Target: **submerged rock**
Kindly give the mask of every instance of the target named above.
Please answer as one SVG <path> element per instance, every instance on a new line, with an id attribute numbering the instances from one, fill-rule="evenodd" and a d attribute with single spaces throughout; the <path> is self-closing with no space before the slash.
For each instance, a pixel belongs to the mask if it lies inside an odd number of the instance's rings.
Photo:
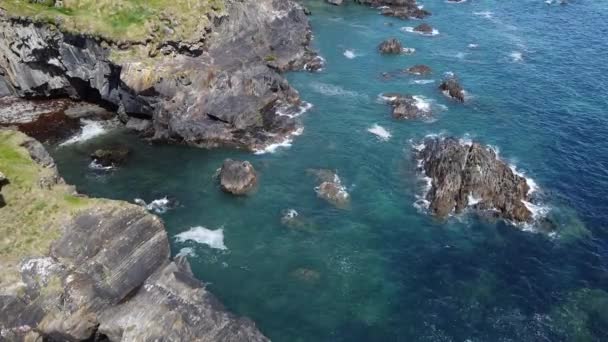
<path id="1" fill-rule="evenodd" d="M 327 3 L 338 6 L 343 4 L 343 0 L 326 0 Z"/>
<path id="2" fill-rule="evenodd" d="M 237 195 L 243 195 L 250 191 L 257 183 L 257 177 L 254 169 L 250 162 L 246 161 L 238 161 L 230 159 L 226 159 L 221 168 L 219 176 L 222 190 Z"/>
<path id="3" fill-rule="evenodd" d="M 118 147 L 103 149 L 99 149 L 92 153 L 90 157 L 96 164 L 105 167 L 115 167 L 121 165 L 125 163 L 130 153 L 129 147 L 123 146 L 118 146 Z"/>
<path id="4" fill-rule="evenodd" d="M 429 203 L 429 210 L 438 217 L 445 218 L 452 212 L 459 213 L 468 207 L 483 210 L 495 211 L 498 217 L 517 222 L 529 222 L 533 219 L 533 215 L 526 205 L 530 200 L 530 188 L 525 178 L 520 176 L 513 171 L 506 162 L 499 159 L 493 149 L 483 146 L 478 143 L 465 143 L 453 138 L 428 138 L 416 153 L 425 176 L 431 178 L 431 188 L 425 196 Z"/>
<path id="5" fill-rule="evenodd" d="M 431 116 L 432 112 L 429 106 L 420 102 L 420 100 L 410 95 L 394 94 L 383 94 L 382 96 L 392 107 L 392 116 L 397 119 L 412 119 L 427 118 Z"/>
<path id="6" fill-rule="evenodd" d="M 443 93 L 452 98 L 461 102 L 465 102 L 465 94 L 464 90 L 461 86 L 457 78 L 453 76 L 450 76 L 443 80 L 439 87 L 439 88 Z"/>
<path id="7" fill-rule="evenodd" d="M 401 42 L 395 38 L 391 38 L 382 42 L 378 47 L 379 52 L 383 54 L 401 54 L 403 50 L 403 48 Z"/>
<path id="8" fill-rule="evenodd" d="M 407 72 L 414 75 L 427 75 L 431 73 L 432 73 L 432 69 L 429 67 L 425 65 L 415 65 L 407 69 Z"/>
<path id="9" fill-rule="evenodd" d="M 312 284 L 316 283 L 320 280 L 321 276 L 319 272 L 315 270 L 307 268 L 299 268 L 291 272 L 293 276 L 301 281 Z"/>

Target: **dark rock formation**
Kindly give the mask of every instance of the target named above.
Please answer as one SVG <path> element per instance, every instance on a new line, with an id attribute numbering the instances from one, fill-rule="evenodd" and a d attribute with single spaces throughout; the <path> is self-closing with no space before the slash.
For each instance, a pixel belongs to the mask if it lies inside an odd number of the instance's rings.
<path id="1" fill-rule="evenodd" d="M 530 202 L 529 193 L 530 189 L 525 178 L 518 175 L 503 161 L 498 158 L 494 150 L 476 143 L 467 144 L 453 138 L 429 138 L 424 141 L 424 147 L 416 151 L 416 156 L 420 161 L 422 170 L 426 177 L 432 178 L 432 186 L 426 197 L 429 202 L 429 209 L 436 216 L 444 218 L 453 212 L 458 213 L 469 207 L 481 210 L 495 211 L 498 217 L 517 222 L 530 222 L 533 218 L 532 212 L 526 207 L 525 202 Z"/>
<path id="2" fill-rule="evenodd" d="M 427 75 L 431 73 L 432 73 L 432 69 L 429 67 L 425 65 L 415 65 L 407 69 L 407 72 L 414 75 Z"/>
<path id="3" fill-rule="evenodd" d="M 221 188 L 226 192 L 238 195 L 242 195 L 247 193 L 256 185 L 257 181 L 256 173 L 252 165 L 247 161 L 239 161 L 228 159 L 226 159 L 221 168 L 219 176 Z"/>
<path id="4" fill-rule="evenodd" d="M 91 341 L 95 340 L 130 341 L 269 341 L 256 328 L 252 321 L 234 316 L 225 310 L 215 297 L 194 277 L 186 260 L 181 258 L 171 261 L 167 234 L 161 220 L 141 207 L 124 202 L 78 197 L 78 206 L 65 208 L 65 212 L 58 214 L 65 219 L 60 222 L 50 220 L 40 227 L 40 235 L 52 240 L 49 249 L 43 254 L 17 259 L 17 265 L 11 263 L 12 257 L 0 258 L 0 267 L 5 277 L 7 273 L 15 274 L 15 281 L 0 285 L 0 339 L 8 341 Z M 58 180 L 47 189 L 49 196 L 56 194 L 61 198 L 72 195 L 63 192 L 65 184 Z M 45 160 L 34 141 L 24 139 L 24 146 L 34 146 L 34 160 Z M 52 173 L 60 180 L 53 165 L 41 164 L 38 169 L 43 174 Z"/>
<path id="5" fill-rule="evenodd" d="M 350 196 L 345 187 L 342 185 L 341 180 L 336 173 L 330 170 L 321 169 L 319 170 L 309 170 L 309 173 L 313 174 L 321 183 L 315 189 L 317 196 L 332 204 L 338 208 L 344 209 L 348 208 L 350 201 Z"/>
<path id="6" fill-rule="evenodd" d="M 12 18 L 3 10 L 0 14 L 0 31 L 4 33 L 0 45 L 0 83 L 14 95 L 31 97 L 64 96 L 96 103 L 129 116 L 152 120 L 154 139 L 182 141 L 197 146 L 229 145 L 252 149 L 283 139 L 286 131 L 294 129 L 293 118 L 278 119 L 277 109 L 282 105 L 300 105 L 298 92 L 290 86 L 280 73 L 284 71 L 302 69 L 308 63 L 311 70 L 318 69 L 319 64 L 309 46 L 311 35 L 308 19 L 302 6 L 293 1 L 259 0 L 241 1 L 226 1 L 226 16 L 215 18 L 211 33 L 204 35 L 204 41 L 190 45 L 186 42 L 165 42 L 158 47 L 158 54 L 147 63 L 120 55 L 127 48 L 151 48 L 128 42 L 105 41 L 98 37 L 63 32 L 51 24 L 34 22 L 26 18 Z"/>
<path id="7" fill-rule="evenodd" d="M 433 27 L 432 27 L 426 23 L 422 23 L 414 28 L 414 31 L 420 33 L 429 35 L 433 33 Z"/>
<path id="8" fill-rule="evenodd" d="M 403 48 L 401 42 L 395 38 L 391 38 L 382 42 L 378 47 L 379 52 L 383 54 L 401 54 L 403 50 Z"/>
<path id="9" fill-rule="evenodd" d="M 0 191 L 1 191 L 3 186 L 8 184 L 9 182 L 9 181 L 5 175 L 1 172 L 0 173 Z M 7 205 L 6 204 L 4 197 L 0 192 L 0 208 L 1 208 Z"/>
<path id="10" fill-rule="evenodd" d="M 386 100 L 392 107 L 392 114 L 394 118 L 399 119 L 409 119 L 426 118 L 432 115 L 430 108 L 419 103 L 417 99 L 410 95 L 394 94 L 384 94 L 382 95 Z"/>
<path id="11" fill-rule="evenodd" d="M 382 15 L 396 17 L 402 19 L 421 19 L 431 15 L 431 13 L 418 7 L 416 0 L 355 0 L 356 2 L 374 7 L 382 7 L 381 12 Z"/>
<path id="12" fill-rule="evenodd" d="M 103 149 L 99 149 L 92 153 L 90 157 L 97 164 L 104 167 L 115 167 L 121 165 L 125 163 L 130 153 L 129 147 L 125 146 L 118 146 L 116 147 Z"/>
<path id="13" fill-rule="evenodd" d="M 343 4 L 343 0 L 326 0 L 327 3 L 338 6 Z"/>
<path id="14" fill-rule="evenodd" d="M 450 76 L 443 80 L 439 87 L 442 92 L 448 96 L 461 102 L 464 102 L 465 98 L 465 94 L 464 90 L 461 86 L 457 78 L 453 76 Z"/>

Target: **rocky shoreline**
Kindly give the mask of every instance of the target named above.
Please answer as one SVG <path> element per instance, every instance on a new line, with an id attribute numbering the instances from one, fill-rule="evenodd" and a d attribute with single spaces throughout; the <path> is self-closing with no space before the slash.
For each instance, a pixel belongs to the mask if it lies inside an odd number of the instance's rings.
<path id="1" fill-rule="evenodd" d="M 12 249 L 3 248 L 0 260 L 0 339 L 10 341 L 35 341 L 42 340 L 65 341 L 115 341 L 150 340 L 268 341 L 251 320 L 231 315 L 192 273 L 186 259 L 179 257 L 171 261 L 167 234 L 162 221 L 139 206 L 119 201 L 92 199 L 76 194 L 73 187 L 66 185 L 58 174 L 53 161 L 40 143 L 16 131 L 0 130 L 0 139 L 5 159 L 9 148 L 18 160 L 18 167 L 7 169 L 5 175 L 7 182 L 1 189 L 6 202 L 0 222 L 4 229 L 24 230 L 31 221 L 22 215 L 23 201 L 28 195 L 23 189 L 35 187 L 36 198 L 54 206 L 43 213 L 46 225 L 34 227 L 33 235 L 42 229 L 44 236 L 37 238 L 36 246 L 27 247 L 28 236 L 13 236 Z M 31 178 L 24 179 L 22 174 L 30 174 Z"/>
<path id="2" fill-rule="evenodd" d="M 117 42 L 100 36 L 64 32 L 60 25 L 32 20 L 28 17 L 15 17 L 5 10 L 0 10 L 0 30 L 5 34 L 0 43 L 0 96 L 8 95 L 31 98 L 65 97 L 94 103 L 118 114 L 119 118 L 130 127 L 139 127 L 133 121 L 147 120 L 146 133 L 151 139 L 184 143 L 204 147 L 226 145 L 255 150 L 283 139 L 297 129 L 297 122 L 292 118 L 281 114 L 280 109 L 302 105 L 298 92 L 289 85 L 280 73 L 291 70 L 317 70 L 323 63 L 310 48 L 311 32 L 304 7 L 292 1 L 265 0 L 259 1 L 242 1 L 226 0 L 224 15 L 213 18 L 213 24 L 201 42 L 192 43 L 182 42 L 178 49 L 170 41 L 158 46 L 160 53 L 141 59 L 128 56 L 144 48 L 141 42 Z"/>

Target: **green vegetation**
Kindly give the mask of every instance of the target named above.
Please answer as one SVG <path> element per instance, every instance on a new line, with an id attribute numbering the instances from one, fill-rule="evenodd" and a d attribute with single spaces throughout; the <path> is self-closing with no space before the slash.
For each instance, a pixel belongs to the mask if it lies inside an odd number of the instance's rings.
<path id="1" fill-rule="evenodd" d="M 62 222 L 68 219 L 75 213 L 101 201 L 84 197 L 74 196 L 72 188 L 60 182 L 49 189 L 39 186 L 39 179 L 55 177 L 55 170 L 42 167 L 31 159 L 27 150 L 20 146 L 26 138 L 24 134 L 14 131 L 0 131 L 0 169 L 9 180 L 10 184 L 4 186 L 1 191 L 6 201 L 6 206 L 0 209 L 0 287 L 7 283 L 14 283 L 17 278 L 16 267 L 23 256 L 34 256 L 46 254 L 49 249 L 51 242 L 60 236 Z"/>
<path id="2" fill-rule="evenodd" d="M 209 18 L 222 15 L 224 8 L 223 0 L 65 0 L 61 1 L 51 0 L 0 0 L 0 6 L 13 15 L 31 17 L 37 20 L 51 22 L 59 26 L 62 30 L 97 35 L 112 41 L 160 42 L 168 40 L 198 40 L 203 37 L 205 30 L 211 23 Z"/>

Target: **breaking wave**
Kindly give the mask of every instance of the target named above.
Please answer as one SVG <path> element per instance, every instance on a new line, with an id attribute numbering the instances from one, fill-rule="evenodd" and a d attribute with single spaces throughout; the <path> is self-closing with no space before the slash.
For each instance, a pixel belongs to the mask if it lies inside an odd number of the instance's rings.
<path id="1" fill-rule="evenodd" d="M 224 236 L 222 227 L 221 229 L 211 230 L 201 226 L 197 226 L 190 229 L 175 236 L 175 240 L 178 242 L 184 242 L 191 241 L 209 246 L 210 248 L 222 250 L 228 250 L 224 243 Z"/>

